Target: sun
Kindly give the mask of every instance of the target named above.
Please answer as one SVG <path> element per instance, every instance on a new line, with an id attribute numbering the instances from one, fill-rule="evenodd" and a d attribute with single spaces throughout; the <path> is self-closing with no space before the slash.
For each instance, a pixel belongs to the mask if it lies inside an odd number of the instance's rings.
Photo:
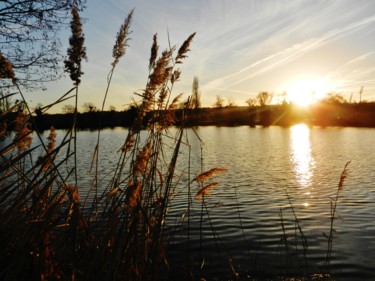
<path id="1" fill-rule="evenodd" d="M 291 81 L 288 85 L 286 89 L 286 100 L 297 105 L 302 106 L 307 106 L 321 99 L 331 91 L 331 89 L 329 81 L 329 77 L 324 77 L 320 79 L 313 78 L 309 77 L 305 77 L 303 78 L 299 78 Z"/>

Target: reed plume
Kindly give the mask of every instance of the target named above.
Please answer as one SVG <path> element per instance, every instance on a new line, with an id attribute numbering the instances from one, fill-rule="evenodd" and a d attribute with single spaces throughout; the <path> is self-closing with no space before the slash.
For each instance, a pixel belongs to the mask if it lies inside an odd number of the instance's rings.
<path id="1" fill-rule="evenodd" d="M 56 142 L 56 131 L 54 127 L 52 126 L 51 126 L 49 135 L 47 139 L 48 139 L 47 150 L 47 154 L 49 154 L 54 150 Z M 48 155 L 48 159 L 44 165 L 43 170 L 46 171 L 50 169 L 53 160 L 51 156 L 49 155 Z"/>
<path id="2" fill-rule="evenodd" d="M 13 84 L 15 84 L 16 81 L 15 74 L 14 72 L 12 63 L 0 52 L 0 78 L 3 79 L 11 79 Z"/>
<path id="3" fill-rule="evenodd" d="M 199 183 L 202 182 L 203 182 L 211 178 L 215 175 L 219 175 L 227 172 L 228 170 L 224 168 L 214 168 L 210 170 L 202 173 L 200 174 L 195 178 L 191 181 L 193 182 L 195 181 Z"/>
<path id="4" fill-rule="evenodd" d="M 78 10 L 76 6 L 73 6 L 71 11 L 72 15 L 72 19 L 70 25 L 72 34 L 69 40 L 70 47 L 68 49 L 68 60 L 64 60 L 65 68 L 65 72 L 68 72 L 72 81 L 73 81 L 75 86 L 79 85 L 81 81 L 80 78 L 83 73 L 81 70 L 81 63 L 82 59 L 87 59 L 86 53 L 86 49 L 84 46 L 84 37 L 82 29 L 82 25 Z"/>
<path id="5" fill-rule="evenodd" d="M 129 37 L 130 31 L 129 31 L 133 16 L 134 12 L 134 8 L 128 15 L 121 26 L 119 31 L 117 34 L 116 40 L 115 44 L 113 48 L 113 52 L 112 57 L 113 55 L 114 60 L 112 63 L 112 67 L 115 67 L 118 63 L 120 58 L 125 55 L 126 47 L 128 46 L 127 43 L 130 39 Z"/>
<path id="6" fill-rule="evenodd" d="M 181 64 L 183 60 L 183 59 L 187 58 L 187 52 L 191 51 L 190 50 L 189 48 L 192 41 L 196 33 L 193 33 L 186 39 L 178 51 L 177 55 L 175 59 L 175 61 L 177 64 Z"/>
<path id="7" fill-rule="evenodd" d="M 158 52 L 159 47 L 157 43 L 157 34 L 154 34 L 153 39 L 153 44 L 151 48 L 151 53 L 149 61 L 149 70 L 150 70 L 154 67 Z"/>
<path id="8" fill-rule="evenodd" d="M 135 139 L 133 131 L 129 131 L 129 135 L 128 133 L 125 143 L 121 148 L 121 151 L 125 153 L 125 152 L 132 151 L 130 150 L 134 147 L 135 141 Z"/>
<path id="9" fill-rule="evenodd" d="M 128 197 L 128 202 L 127 202 L 129 207 L 133 208 L 136 206 L 140 196 L 141 192 L 142 184 L 139 182 L 135 183 L 130 183 L 127 189 L 127 194 L 128 192 L 127 199 Z"/>
<path id="10" fill-rule="evenodd" d="M 176 71 L 175 69 L 171 76 L 171 83 L 174 84 L 175 82 L 179 81 L 180 76 L 181 74 L 180 70 L 177 69 Z"/>
<path id="11" fill-rule="evenodd" d="M 218 182 L 213 182 L 203 187 L 196 193 L 195 198 L 195 199 L 199 200 L 204 196 L 208 196 L 209 194 L 209 190 L 214 187 L 218 185 L 220 183 Z"/>
<path id="12" fill-rule="evenodd" d="M 138 154 L 136 160 L 135 165 L 135 169 L 134 173 L 135 175 L 139 175 L 141 173 L 146 172 L 147 168 L 147 164 L 151 156 L 152 144 L 151 142 L 148 142 Z"/>
<path id="13" fill-rule="evenodd" d="M 162 55 L 157 61 L 155 66 L 154 67 L 153 71 L 149 77 L 149 82 L 146 89 L 146 92 L 153 92 L 156 90 L 167 81 L 171 73 L 172 68 L 170 65 L 170 59 L 172 55 L 173 50 L 167 50 L 163 51 Z"/>
<path id="14" fill-rule="evenodd" d="M 28 117 L 26 116 L 22 110 L 20 110 L 17 115 L 15 122 L 15 130 L 14 128 L 15 136 L 13 142 L 17 145 L 18 151 L 21 152 L 25 150 L 30 147 L 32 141 L 32 137 L 30 135 L 32 131 L 29 128 L 30 125 L 28 121 Z"/>

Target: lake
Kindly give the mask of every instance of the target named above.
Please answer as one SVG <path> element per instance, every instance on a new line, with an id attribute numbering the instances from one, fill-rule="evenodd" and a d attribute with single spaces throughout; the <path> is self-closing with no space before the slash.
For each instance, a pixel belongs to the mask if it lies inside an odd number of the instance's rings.
<path id="1" fill-rule="evenodd" d="M 237 273 L 241 279 L 257 278 L 262 279 L 306 274 L 312 277 L 324 268 L 330 229 L 331 203 L 336 195 L 341 173 L 349 160 L 348 175 L 337 200 L 337 214 L 334 224 L 332 251 L 329 268 L 334 280 L 375 280 L 375 153 L 373 149 L 375 140 L 375 129 L 359 128 L 333 128 L 308 127 L 301 124 L 288 128 L 272 126 L 267 128 L 242 126 L 236 127 L 202 127 L 187 129 L 176 172 L 180 179 L 176 187 L 167 222 L 167 230 L 174 234 L 170 242 L 170 277 L 177 280 L 184 273 L 186 260 L 193 266 L 195 275 L 210 280 L 227 280 Z M 101 134 L 100 169 L 101 180 L 105 182 L 117 162 L 117 151 L 123 143 L 127 133 L 126 129 L 103 130 Z M 96 131 L 80 131 L 78 135 L 78 152 L 79 182 L 82 192 L 90 185 L 92 178 L 88 173 L 97 136 Z M 215 167 L 226 168 L 229 172 L 215 177 L 212 181 L 219 182 L 202 201 L 193 198 L 200 187 L 194 182 L 187 184 L 201 172 Z M 184 216 L 188 203 L 189 191 L 193 196 L 189 217 Z M 64 131 L 57 131 L 60 138 Z"/>

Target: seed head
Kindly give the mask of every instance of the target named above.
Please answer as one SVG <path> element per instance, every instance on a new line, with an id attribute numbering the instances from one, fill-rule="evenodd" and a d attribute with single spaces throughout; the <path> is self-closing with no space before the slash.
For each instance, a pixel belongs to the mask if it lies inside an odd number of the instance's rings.
<path id="1" fill-rule="evenodd" d="M 31 130 L 29 129 L 29 125 L 27 116 L 21 111 L 19 111 L 15 121 L 15 126 L 14 133 L 15 131 L 14 143 L 16 143 L 19 152 L 21 152 L 26 149 L 30 147 L 32 141 L 32 137 L 30 136 Z"/>
<path id="2" fill-rule="evenodd" d="M 190 51 L 189 47 L 196 33 L 192 33 L 185 41 L 182 45 L 178 51 L 177 55 L 175 59 L 176 63 L 182 63 L 182 60 L 186 58 L 187 56 L 187 52 Z"/>
<path id="3" fill-rule="evenodd" d="M 192 182 L 194 181 L 199 182 L 203 182 L 211 178 L 215 175 L 223 174 L 224 173 L 228 171 L 227 169 L 223 168 L 214 168 L 210 170 L 202 173 L 192 180 Z"/>
<path id="4" fill-rule="evenodd" d="M 159 45 L 158 47 L 157 40 L 157 34 L 154 34 L 153 39 L 153 44 L 151 50 L 151 54 L 149 64 L 149 70 L 151 70 L 155 63 L 157 56 Z"/>
<path id="5" fill-rule="evenodd" d="M 128 15 L 124 22 L 121 26 L 119 31 L 117 34 L 116 40 L 115 44 L 113 48 L 113 55 L 114 61 L 112 62 L 112 66 L 115 67 L 119 61 L 119 60 L 125 53 L 125 49 L 128 45 L 127 44 L 130 38 L 129 37 L 130 31 L 129 31 L 132 20 L 134 9 L 128 14 Z"/>
<path id="6" fill-rule="evenodd" d="M 172 69 L 172 67 L 170 67 L 170 59 L 172 54 L 172 50 L 165 50 L 162 54 L 162 55 L 157 61 L 153 71 L 149 77 L 149 82 L 147 86 L 146 91 L 152 92 L 159 88 L 162 85 L 167 81 L 171 73 Z"/>
<path id="7" fill-rule="evenodd" d="M 208 196 L 209 194 L 209 190 L 214 187 L 218 185 L 220 183 L 216 182 L 213 182 L 203 187 L 199 190 L 195 196 L 195 200 L 196 199 L 198 200 L 204 196 Z"/>
<path id="8" fill-rule="evenodd" d="M 81 63 L 82 59 L 87 59 L 86 53 L 86 49 L 84 46 L 84 36 L 82 30 L 82 25 L 78 10 L 76 6 L 73 6 L 71 13 L 72 13 L 71 28 L 72 34 L 69 40 L 70 47 L 68 49 L 68 60 L 64 60 L 65 66 L 65 72 L 67 72 L 71 75 L 69 76 L 77 87 L 81 82 L 80 78 L 83 73 L 81 70 Z"/>
<path id="9" fill-rule="evenodd" d="M 14 72 L 12 63 L 4 56 L 0 53 L 0 78 L 8 79 L 12 79 L 13 84 L 14 84 L 16 80 L 15 78 L 15 74 Z"/>

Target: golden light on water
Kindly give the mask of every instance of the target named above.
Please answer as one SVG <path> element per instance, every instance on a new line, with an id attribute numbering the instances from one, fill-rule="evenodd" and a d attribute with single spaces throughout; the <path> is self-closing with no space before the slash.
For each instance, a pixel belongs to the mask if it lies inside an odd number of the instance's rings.
<path id="1" fill-rule="evenodd" d="M 311 153 L 310 133 L 310 129 L 304 124 L 299 124 L 291 127 L 291 143 L 292 159 L 294 166 L 294 171 L 297 181 L 301 187 L 309 187 L 311 184 L 311 179 L 313 174 L 312 170 L 314 165 L 314 160 Z"/>

